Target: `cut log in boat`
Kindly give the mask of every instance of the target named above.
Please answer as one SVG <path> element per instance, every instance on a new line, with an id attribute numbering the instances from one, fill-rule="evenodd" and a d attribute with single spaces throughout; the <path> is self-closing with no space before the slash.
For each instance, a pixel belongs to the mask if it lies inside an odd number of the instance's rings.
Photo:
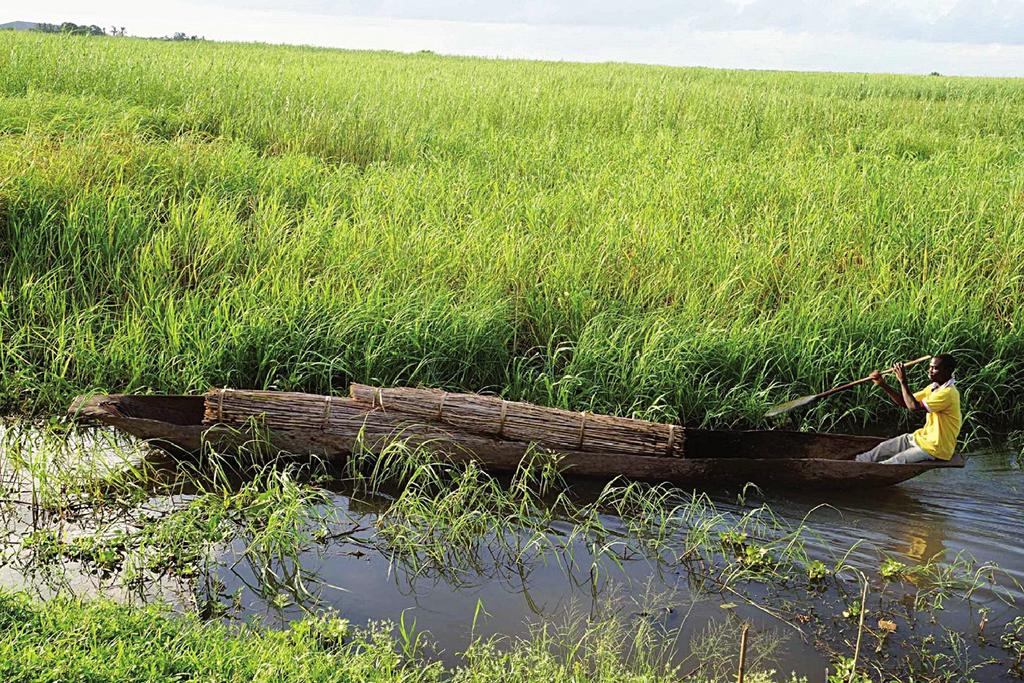
<path id="1" fill-rule="evenodd" d="M 618 477 L 709 487 L 750 482 L 769 488 L 864 488 L 891 485 L 936 468 L 964 466 L 962 458 L 904 465 L 885 465 L 855 462 L 853 457 L 883 441 L 876 437 L 789 431 L 727 431 L 694 429 L 608 416 L 587 415 L 501 401 L 501 399 L 448 393 L 439 407 L 440 393 L 429 390 L 381 390 L 356 384 L 351 398 L 296 393 L 215 389 L 202 396 L 102 395 L 76 398 L 69 411 L 73 417 L 116 427 L 172 454 L 197 454 L 207 444 L 225 453 L 245 442 L 245 430 L 258 423 L 275 449 L 341 461 L 359 447 L 376 453 L 397 440 L 429 447 L 453 462 L 473 460 L 491 471 L 514 471 L 531 450 L 559 453 L 565 474 L 605 478 Z M 560 425 L 548 436 L 541 432 L 545 414 Z M 500 428 L 484 419 L 496 411 L 506 419 Z M 425 392 L 435 405 L 416 403 L 416 392 Z M 582 439 L 571 431 L 574 421 L 578 432 L 582 424 Z"/>

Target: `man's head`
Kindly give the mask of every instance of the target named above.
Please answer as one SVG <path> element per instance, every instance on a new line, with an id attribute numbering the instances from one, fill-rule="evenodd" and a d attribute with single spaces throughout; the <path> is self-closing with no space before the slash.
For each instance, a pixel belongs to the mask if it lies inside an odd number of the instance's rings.
<path id="1" fill-rule="evenodd" d="M 956 367 L 956 362 L 953 356 L 949 354 L 944 353 L 934 355 L 931 359 L 928 368 L 929 379 L 933 382 L 940 384 L 944 384 L 952 377 Z"/>

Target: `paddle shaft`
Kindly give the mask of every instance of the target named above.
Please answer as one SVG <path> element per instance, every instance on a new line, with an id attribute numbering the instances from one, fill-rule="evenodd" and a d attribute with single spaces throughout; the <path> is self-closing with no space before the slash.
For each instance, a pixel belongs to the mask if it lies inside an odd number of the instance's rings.
<path id="1" fill-rule="evenodd" d="M 823 398 L 844 390 L 872 381 L 872 377 L 868 376 L 833 388 L 824 392 L 815 395 L 815 398 Z M 903 363 L 903 367 L 909 367 L 923 362 L 928 360 L 933 356 L 927 355 Z M 894 371 L 890 369 L 883 372 L 882 374 L 890 374 Z"/>

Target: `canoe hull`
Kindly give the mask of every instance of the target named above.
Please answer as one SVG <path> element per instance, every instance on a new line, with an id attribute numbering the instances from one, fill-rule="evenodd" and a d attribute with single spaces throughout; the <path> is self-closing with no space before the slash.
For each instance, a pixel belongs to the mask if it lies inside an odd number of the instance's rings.
<path id="1" fill-rule="evenodd" d="M 701 487 L 716 487 L 751 483 L 771 489 L 862 489 L 893 485 L 938 467 L 963 467 L 963 460 L 958 456 L 949 462 L 932 462 L 904 465 L 883 465 L 855 462 L 853 456 L 873 447 L 883 439 L 872 437 L 777 431 L 737 431 L 687 430 L 687 439 L 703 457 L 672 458 L 629 455 L 591 451 L 558 451 L 565 474 L 606 479 L 617 477 Z M 130 434 L 171 455 L 196 455 L 208 447 L 227 454 L 254 440 L 252 434 L 220 425 L 204 426 L 196 418 L 196 402 L 201 416 L 202 397 L 147 397 L 113 395 L 76 398 L 69 412 L 74 418 L 102 423 Z M 454 436 L 432 427 L 405 424 L 394 432 L 393 438 L 380 438 L 370 443 L 352 436 L 318 432 L 271 429 L 261 433 L 273 449 L 300 455 L 313 455 L 341 463 L 358 447 L 377 453 L 395 440 L 427 444 L 453 462 L 475 461 L 485 469 L 496 472 L 515 471 L 531 447 L 527 444 L 463 435 Z M 156 405 L 160 400 L 172 401 L 164 406 Z"/>

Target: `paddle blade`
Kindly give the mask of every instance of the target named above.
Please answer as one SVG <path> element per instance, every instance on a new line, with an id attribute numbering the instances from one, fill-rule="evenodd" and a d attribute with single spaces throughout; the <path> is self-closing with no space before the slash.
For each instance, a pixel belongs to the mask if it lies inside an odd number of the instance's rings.
<path id="1" fill-rule="evenodd" d="M 765 417 L 770 417 L 790 411 L 796 408 L 810 404 L 818 398 L 818 395 L 809 395 L 773 406 L 765 413 Z"/>

